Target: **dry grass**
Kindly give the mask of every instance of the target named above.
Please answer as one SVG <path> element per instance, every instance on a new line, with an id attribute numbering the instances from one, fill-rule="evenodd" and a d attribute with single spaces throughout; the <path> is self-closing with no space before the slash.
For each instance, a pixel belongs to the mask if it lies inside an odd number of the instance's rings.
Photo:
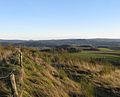
<path id="1" fill-rule="evenodd" d="M 85 70 L 89 70 L 91 72 L 95 73 L 99 72 L 103 70 L 104 66 L 99 64 L 94 64 L 83 62 L 85 63 L 80 64 L 79 67 L 81 69 Z"/>
<path id="2" fill-rule="evenodd" d="M 71 97 L 74 95 L 82 95 L 82 92 L 85 96 L 86 97 L 91 97 L 93 96 L 92 91 L 93 93 L 93 87 L 91 83 L 91 79 L 92 80 L 96 80 L 95 81 L 101 83 L 102 86 L 106 87 L 110 86 L 111 87 L 120 87 L 120 71 L 119 69 L 115 69 L 115 70 L 109 65 L 99 64 L 95 63 L 95 64 L 83 61 L 76 61 L 77 59 L 76 60 L 67 58 L 67 56 L 64 57 L 60 56 L 61 57 L 60 60 L 58 55 L 58 58 L 55 60 L 59 59 L 60 62 L 63 62 L 65 67 L 58 69 L 60 68 L 53 67 L 43 59 L 47 58 L 46 57 L 46 55 L 48 59 L 52 57 L 52 55 L 43 54 L 38 51 L 33 49 L 29 49 L 25 48 L 24 50 L 23 48 L 23 63 L 25 72 L 24 83 L 24 90 L 23 97 L 70 97 L 70 95 L 72 95 Z M 0 57 L 3 58 L 3 56 L 6 60 L 10 57 L 12 57 L 12 52 L 13 47 L 10 51 L 9 49 L 11 48 L 1 48 L 0 53 Z M 81 78 L 87 79 L 86 75 L 87 76 L 89 76 L 90 80 L 87 80 L 89 82 L 84 82 L 85 80 L 81 80 L 81 82 L 78 82 L 74 80 L 70 79 L 70 78 L 65 71 L 65 70 L 70 72 L 71 69 L 71 71 L 70 76 L 75 73 L 76 75 L 78 74 Z M 4 90 L 1 92 L 5 92 L 7 93 L 9 92 L 6 87 L 5 83 L 3 83 L 3 85 L 0 90 Z M 7 67 L 10 68 L 17 67 L 17 65 L 11 63 L 12 67 Z M 81 73 L 80 75 L 80 71 L 84 71 L 88 73 L 83 74 Z M 95 73 L 95 77 L 91 77 L 91 75 L 94 75 Z M 19 83 L 18 78 L 17 81 Z M 2 84 L 1 81 L 0 84 Z M 71 72 L 74 71 L 76 72 Z M 19 84 L 18 86 L 19 89 Z"/>
<path id="3" fill-rule="evenodd" d="M 110 72 L 112 73 L 106 74 L 105 74 L 99 77 L 99 81 L 102 83 L 103 82 L 106 86 L 115 87 L 120 87 L 120 70 L 118 68 L 117 70 Z"/>

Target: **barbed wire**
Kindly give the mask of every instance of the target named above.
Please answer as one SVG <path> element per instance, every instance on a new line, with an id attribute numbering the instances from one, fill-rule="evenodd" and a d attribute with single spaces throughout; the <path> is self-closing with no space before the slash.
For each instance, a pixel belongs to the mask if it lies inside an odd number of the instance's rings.
<path id="1" fill-rule="evenodd" d="M 15 70 L 14 68 L 10 73 L 5 76 L 1 77 L 0 76 L 0 80 L 8 78 Z M 16 56 L 14 56 L 15 52 L 14 54 L 13 52 L 12 59 L 16 59 Z M 0 69 L 8 69 L 9 71 L 9 68 L 4 67 L 0 67 Z M 13 64 L 14 64 L 18 61 L 14 60 Z"/>
<path id="2" fill-rule="evenodd" d="M 8 78 L 15 70 L 13 69 L 8 75 L 1 77 L 0 76 L 0 80 Z"/>
<path id="3" fill-rule="evenodd" d="M 14 75 L 12 76 L 10 75 L 14 74 L 15 69 L 10 70 L 8 71 L 12 71 L 5 76 L 1 77 L 0 76 L 0 80 L 6 79 L 9 78 L 11 82 L 11 86 L 12 94 L 14 97 L 18 97 L 18 94 L 15 80 L 15 76 Z M 15 65 L 17 62 L 17 57 L 18 56 L 14 55 L 16 53 L 13 53 L 12 57 L 11 55 L 11 60 L 9 61 L 14 61 L 11 63 Z M 23 86 L 21 89 L 22 92 L 20 93 L 20 97 L 22 97 L 23 92 L 23 88 L 22 90 Z M 22 58 L 21 56 L 22 56 L 20 52 L 19 51 L 20 55 L 19 58 L 20 56 L 20 65 L 22 61 L 21 62 Z M 0 69 L 4 69 L 8 70 L 10 68 L 1 67 Z M 12 77 L 12 78 L 11 79 L 11 77 Z"/>

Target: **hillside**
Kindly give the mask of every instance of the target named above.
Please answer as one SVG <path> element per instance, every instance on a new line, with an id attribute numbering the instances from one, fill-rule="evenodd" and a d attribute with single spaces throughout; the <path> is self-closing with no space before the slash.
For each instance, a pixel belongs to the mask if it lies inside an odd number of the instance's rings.
<path id="1" fill-rule="evenodd" d="M 9 74 L 12 70 L 15 75 L 15 78 L 17 86 L 18 93 L 19 95 L 23 89 L 23 92 L 22 97 L 120 97 L 120 69 L 119 65 L 120 59 L 119 53 L 120 54 L 119 50 L 117 51 L 112 51 L 107 49 L 103 49 L 102 48 L 100 52 L 87 52 L 71 53 L 58 52 L 54 53 L 40 52 L 40 51 L 36 49 L 26 48 L 27 47 L 22 48 L 22 63 L 24 71 L 22 88 L 21 89 L 20 79 L 19 81 L 20 73 L 19 59 L 19 55 L 18 48 L 16 47 L 10 46 L 8 46 L 4 47 L 0 47 L 0 79 L 0 97 L 12 97 L 13 93 L 10 82 L 9 77 L 2 79 L 2 77 L 4 77 Z"/>

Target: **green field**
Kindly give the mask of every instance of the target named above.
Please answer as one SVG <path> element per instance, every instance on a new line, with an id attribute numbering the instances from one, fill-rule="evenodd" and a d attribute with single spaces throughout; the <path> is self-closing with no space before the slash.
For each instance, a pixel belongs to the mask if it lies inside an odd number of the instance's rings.
<path id="1" fill-rule="evenodd" d="M 58 59 L 59 62 L 64 63 L 63 61 L 68 60 L 66 61 L 72 60 L 76 63 L 79 61 L 94 62 L 92 63 L 97 62 L 108 63 L 112 64 L 111 63 L 114 65 L 117 65 L 117 67 L 120 63 L 120 51 L 118 50 L 113 50 L 105 48 L 100 48 L 100 50 L 98 51 L 83 51 L 75 53 L 56 53 L 51 55 L 51 56 L 55 55 L 53 56 L 57 57 L 56 62 Z"/>

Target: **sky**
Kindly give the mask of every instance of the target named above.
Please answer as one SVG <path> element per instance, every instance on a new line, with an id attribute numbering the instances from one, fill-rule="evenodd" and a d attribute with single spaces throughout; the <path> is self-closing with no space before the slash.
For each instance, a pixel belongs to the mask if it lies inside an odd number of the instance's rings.
<path id="1" fill-rule="evenodd" d="M 71 39 L 80 38 L 86 38 L 84 39 L 91 38 L 120 38 L 120 0 L 0 0 L 0 39 L 18 39 L 31 40 L 56 39 L 66 39 L 73 38 Z"/>

